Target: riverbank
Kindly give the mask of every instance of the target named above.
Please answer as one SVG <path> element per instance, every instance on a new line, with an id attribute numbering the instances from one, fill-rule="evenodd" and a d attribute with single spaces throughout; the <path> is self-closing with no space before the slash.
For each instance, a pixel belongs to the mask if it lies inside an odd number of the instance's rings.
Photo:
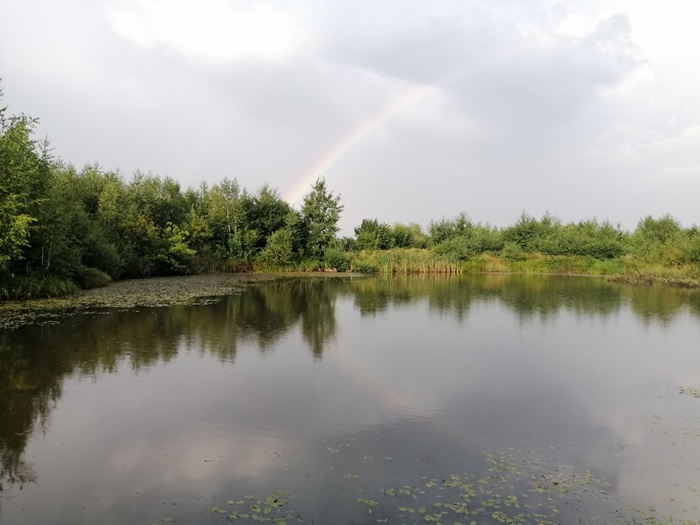
<path id="1" fill-rule="evenodd" d="M 203 304 L 217 297 L 241 292 L 250 285 L 274 278 L 276 276 L 263 274 L 209 274 L 183 277 L 162 277 L 125 280 L 112 283 L 106 287 L 82 290 L 74 294 L 55 298 L 0 302 L 0 329 L 12 328 L 34 322 L 45 323 L 55 322 L 59 318 L 96 309 L 113 308 L 153 307 L 181 305 Z"/>
<path id="2" fill-rule="evenodd" d="M 355 252 L 352 256 L 352 271 L 390 273 L 463 273 L 467 274 L 490 273 L 538 274 L 572 276 L 598 276 L 612 282 L 641 286 L 650 286 L 654 285 L 685 288 L 700 288 L 700 264 L 686 264 L 666 265 L 650 263 L 638 257 L 631 255 L 602 260 L 589 256 L 563 255 L 549 255 L 537 252 L 504 254 L 483 253 L 460 259 L 446 254 L 440 254 L 428 249 L 393 249 L 391 250 L 368 250 Z"/>
<path id="3" fill-rule="evenodd" d="M 114 282 L 105 287 L 83 290 L 62 297 L 0 302 L 0 329 L 13 328 L 31 323 L 50 324 L 63 317 L 108 308 L 161 307 L 166 306 L 204 304 L 222 296 L 239 293 L 250 285 L 283 277 L 301 276 L 332 277 L 373 273 L 396 274 L 508 274 L 600 277 L 609 282 L 637 286 L 657 286 L 693 289 L 700 289 L 700 271 L 696 266 L 672 267 L 644 264 L 639 261 L 624 257 L 607 261 L 601 261 L 590 257 L 568 256 L 549 256 L 541 254 L 527 254 L 519 260 L 511 260 L 489 254 L 481 254 L 464 261 L 450 261 L 447 257 L 428 250 L 410 249 L 355 252 L 349 272 L 320 271 L 302 271 L 293 267 L 269 268 L 264 272 L 242 273 L 223 273 L 186 276 L 133 279 Z"/>

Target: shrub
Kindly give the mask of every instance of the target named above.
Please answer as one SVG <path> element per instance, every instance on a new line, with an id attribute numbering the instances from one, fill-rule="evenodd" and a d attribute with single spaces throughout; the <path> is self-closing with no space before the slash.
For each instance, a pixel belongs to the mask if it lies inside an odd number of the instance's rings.
<path id="1" fill-rule="evenodd" d="M 470 238 L 459 236 L 447 239 L 438 244 L 433 247 L 433 251 L 438 255 L 447 256 L 458 261 L 465 261 L 475 254 L 475 250 Z"/>
<path id="2" fill-rule="evenodd" d="M 524 261 L 526 257 L 525 256 L 523 249 L 519 243 L 513 242 L 506 242 L 503 247 L 501 251 L 501 256 L 505 259 L 511 261 Z"/>
<path id="3" fill-rule="evenodd" d="M 75 279 L 78 285 L 83 289 L 101 288 L 107 286 L 112 280 L 110 276 L 104 272 L 95 268 L 81 266 L 76 272 Z"/>
<path id="4" fill-rule="evenodd" d="M 225 271 L 231 273 L 242 273 L 251 272 L 253 269 L 252 264 L 248 261 L 239 258 L 231 257 L 226 260 Z"/>
<path id="5" fill-rule="evenodd" d="M 324 263 L 327 268 L 331 268 L 341 272 L 345 272 L 349 270 L 351 265 L 351 257 L 340 249 L 326 249 L 324 256 Z"/>
<path id="6" fill-rule="evenodd" d="M 364 261 L 354 260 L 352 264 L 351 270 L 352 272 L 364 274 L 377 273 L 379 272 L 379 268 L 376 266 Z"/>

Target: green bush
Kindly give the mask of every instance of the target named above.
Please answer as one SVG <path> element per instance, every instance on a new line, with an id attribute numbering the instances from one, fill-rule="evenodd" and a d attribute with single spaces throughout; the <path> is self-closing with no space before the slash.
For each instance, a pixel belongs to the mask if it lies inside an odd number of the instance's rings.
<path id="1" fill-rule="evenodd" d="M 462 236 L 458 236 L 447 239 L 438 244 L 433 247 L 433 251 L 438 255 L 447 256 L 454 260 L 461 261 L 465 261 L 471 258 L 476 252 L 475 248 L 469 238 Z"/>
<path id="2" fill-rule="evenodd" d="M 510 261 L 524 261 L 526 258 L 523 249 L 519 243 L 513 242 L 506 242 L 503 247 L 500 253 L 503 258 Z"/>
<path id="3" fill-rule="evenodd" d="M 357 260 L 353 260 L 351 271 L 355 273 L 368 274 L 375 273 L 379 273 L 379 268 L 376 266 L 366 262 Z"/>
<path id="4" fill-rule="evenodd" d="M 75 279 L 78 285 L 83 289 L 101 288 L 107 286 L 112 280 L 108 274 L 98 269 L 83 266 L 78 269 L 75 276 Z"/>
<path id="5" fill-rule="evenodd" d="M 341 272 L 345 272 L 349 270 L 351 265 L 351 259 L 349 255 L 341 250 L 337 249 L 326 249 L 324 256 L 324 263 L 327 268 L 331 268 Z"/>

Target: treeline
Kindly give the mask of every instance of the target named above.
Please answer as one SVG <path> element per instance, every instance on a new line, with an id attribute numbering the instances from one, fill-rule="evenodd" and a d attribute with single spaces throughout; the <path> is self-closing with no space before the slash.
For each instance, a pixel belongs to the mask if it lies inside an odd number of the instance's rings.
<path id="1" fill-rule="evenodd" d="M 240 271 L 280 269 L 358 271 L 523 271 L 516 263 L 546 257 L 586 260 L 575 268 L 588 272 L 594 261 L 624 261 L 622 265 L 610 265 L 597 273 L 613 273 L 650 264 L 679 268 L 696 276 L 700 257 L 700 231 L 698 227 L 684 228 L 671 216 L 643 219 L 633 233 L 607 222 L 592 220 L 568 225 L 547 214 L 539 220 L 524 213 L 513 226 L 502 228 L 472 222 L 466 214 L 431 222 L 425 232 L 419 224 L 388 224 L 366 218 L 354 229 L 355 236 L 337 239 L 338 221 L 343 210 L 339 197 L 328 189 L 323 179 L 317 179 L 298 210 L 282 199 L 277 190 L 265 184 L 253 192 L 241 187 L 234 178 L 183 190 L 172 178 L 137 172 L 128 182 L 119 174 L 93 165 L 78 170 L 53 157 L 47 142 L 34 138 L 36 120 L 24 115 L 9 115 L 6 108 L 0 108 L 0 300 L 67 294 L 81 288 L 101 286 L 115 279 L 221 271 Z M 568 271 L 567 267 L 545 266 L 544 271 Z M 493 259 L 510 262 L 511 266 L 494 266 Z"/>
<path id="2" fill-rule="evenodd" d="M 474 257 L 485 253 L 496 254 L 507 260 L 517 261 L 526 259 L 527 254 L 537 253 L 552 256 L 583 256 L 603 261 L 627 256 L 644 262 L 672 266 L 700 263 L 700 227 L 685 228 L 669 214 L 657 219 L 649 216 L 641 220 L 635 230 L 631 233 L 607 221 L 590 220 L 566 224 L 546 213 L 540 220 L 524 212 L 513 226 L 500 228 L 473 222 L 464 212 L 454 218 L 431 221 L 427 233 L 423 233 L 419 225 L 388 224 L 366 219 L 355 231 L 355 238 L 342 239 L 346 250 L 390 250 L 394 248 L 428 248 L 436 254 L 447 255 L 451 261 L 467 261 Z"/>
<path id="3" fill-rule="evenodd" d="M 236 180 L 225 179 L 217 184 L 184 190 L 172 179 L 138 172 L 127 182 L 117 173 L 90 166 L 78 170 L 53 158 L 47 143 L 34 138 L 36 120 L 23 115 L 9 116 L 6 108 L 0 108 L 0 299 L 25 298 L 68 293 L 79 287 L 95 287 L 115 279 L 216 271 L 246 271 L 254 266 L 277 267 L 313 260 L 318 267 L 335 239 L 342 206 L 321 178 L 313 185 L 300 210 L 296 210 L 267 184 L 252 192 L 242 189 Z"/>

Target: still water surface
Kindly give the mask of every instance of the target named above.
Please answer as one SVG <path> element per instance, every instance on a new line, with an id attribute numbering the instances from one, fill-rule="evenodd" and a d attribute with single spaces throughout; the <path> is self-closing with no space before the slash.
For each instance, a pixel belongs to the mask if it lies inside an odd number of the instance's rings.
<path id="1" fill-rule="evenodd" d="M 253 518 L 311 524 L 390 523 L 558 523 L 640 521 L 649 517 L 700 520 L 700 296 L 697 292 L 616 286 L 596 279 L 519 276 L 308 278 L 267 282 L 209 305 L 101 311 L 65 319 L 56 325 L 30 326 L 0 334 L 0 524 L 148 524 L 169 522 L 200 524 L 251 523 Z"/>

